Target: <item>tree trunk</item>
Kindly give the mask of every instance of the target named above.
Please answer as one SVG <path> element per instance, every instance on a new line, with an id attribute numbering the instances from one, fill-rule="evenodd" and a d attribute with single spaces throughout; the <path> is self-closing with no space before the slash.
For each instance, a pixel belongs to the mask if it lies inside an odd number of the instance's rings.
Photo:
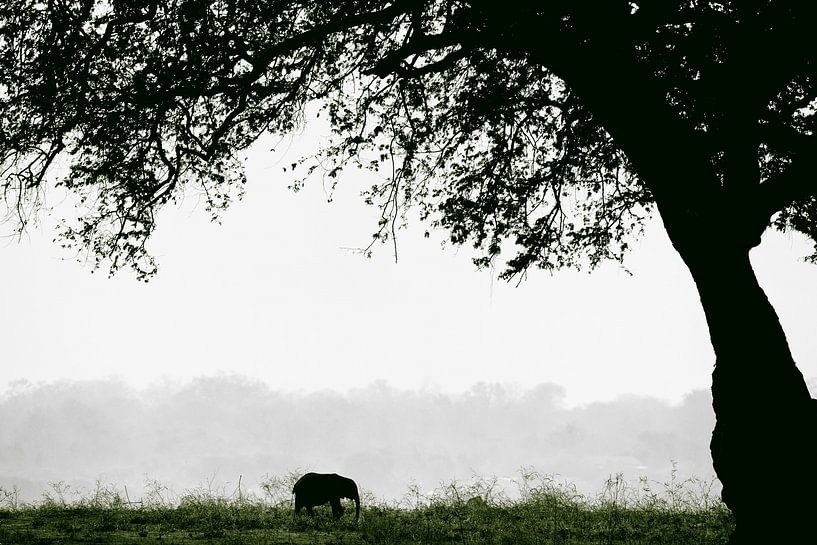
<path id="1" fill-rule="evenodd" d="M 817 508 L 817 402 L 811 399 L 802 375 L 795 365 L 783 330 L 773 308 L 759 285 L 749 260 L 748 249 L 734 249 L 718 243 L 701 244 L 676 246 L 690 270 L 698 288 L 716 357 L 712 380 L 713 406 L 717 420 L 710 445 L 714 468 L 723 486 L 722 499 L 735 516 L 736 530 L 729 543 L 733 545 L 752 543 L 811 543 L 815 538 L 813 523 Z"/>

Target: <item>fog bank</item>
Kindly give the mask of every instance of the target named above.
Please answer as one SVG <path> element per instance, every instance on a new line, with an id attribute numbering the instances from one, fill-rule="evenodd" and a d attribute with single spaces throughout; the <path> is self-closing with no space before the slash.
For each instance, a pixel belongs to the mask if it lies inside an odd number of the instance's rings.
<path id="1" fill-rule="evenodd" d="M 380 382 L 344 393 L 329 391 L 298 393 L 281 391 L 241 376 L 199 378 L 185 384 L 165 384 L 137 390 L 115 380 L 33 384 L 18 382 L 0 396 L 0 488 L 18 486 L 25 501 L 39 498 L 51 482 L 65 481 L 73 490 L 92 489 L 97 480 L 127 487 L 132 500 L 144 493 L 145 482 L 157 480 L 177 493 L 203 485 L 233 490 L 241 474 L 243 491 L 252 491 L 265 476 L 308 470 L 342 473 L 354 478 L 366 490 L 383 499 L 400 499 L 412 481 L 428 491 L 445 481 L 470 479 L 473 474 L 498 477 L 501 483 L 510 483 L 523 465 L 574 483 L 588 495 L 600 490 L 609 475 L 622 472 L 628 480 L 643 475 L 663 482 L 669 478 L 672 461 L 676 461 L 679 476 L 714 477 L 707 445 L 714 421 L 709 391 L 691 391 L 678 406 L 647 397 L 630 397 L 566 409 L 564 388 L 546 383 L 529 389 L 481 382 L 460 395 L 398 390 Z"/>

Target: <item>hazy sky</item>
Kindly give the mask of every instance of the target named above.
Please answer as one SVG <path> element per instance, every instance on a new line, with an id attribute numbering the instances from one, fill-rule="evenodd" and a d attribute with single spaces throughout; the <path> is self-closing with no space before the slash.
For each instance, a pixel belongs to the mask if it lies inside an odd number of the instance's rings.
<path id="1" fill-rule="evenodd" d="M 524 387 L 546 382 L 565 386 L 567 405 L 612 399 L 623 394 L 644 394 L 675 402 L 692 389 L 708 387 L 713 357 L 702 312 L 691 279 L 656 221 L 626 263 L 633 277 L 612 264 L 592 273 L 567 271 L 552 275 L 534 270 L 519 287 L 495 279 L 491 272 L 474 270 L 470 248 L 440 248 L 443 232 L 424 240 L 420 224 L 399 233 L 399 261 L 395 265 L 389 246 L 380 246 L 370 261 L 347 249 L 366 246 L 376 222 L 377 211 L 362 204 L 358 193 L 367 181 L 346 174 L 331 204 L 319 178 L 297 195 L 287 189 L 280 156 L 266 151 L 276 142 L 264 140 L 249 154 L 247 196 L 223 215 L 223 226 L 211 224 L 193 197 L 163 214 L 159 231 L 151 244 L 161 268 L 158 278 L 141 284 L 127 271 L 110 280 L 104 270 L 90 275 L 90 266 L 69 260 L 51 240 L 48 219 L 19 244 L 11 242 L 1 248 L 4 280 L 0 285 L 2 358 L 0 388 L 16 380 L 41 381 L 114 377 L 141 388 L 161 378 L 182 380 L 222 372 L 242 374 L 262 380 L 273 388 L 311 391 L 323 388 L 346 390 L 383 380 L 396 387 L 461 392 L 478 381 L 514 383 Z M 785 326 L 797 361 L 807 378 L 817 376 L 817 337 L 812 335 L 817 297 L 817 269 L 799 259 L 809 250 L 801 238 L 771 233 L 752 256 L 758 272 Z M 292 158 L 313 138 L 309 133 L 302 140 L 286 141 Z M 58 214 L 71 212 L 50 194 Z"/>

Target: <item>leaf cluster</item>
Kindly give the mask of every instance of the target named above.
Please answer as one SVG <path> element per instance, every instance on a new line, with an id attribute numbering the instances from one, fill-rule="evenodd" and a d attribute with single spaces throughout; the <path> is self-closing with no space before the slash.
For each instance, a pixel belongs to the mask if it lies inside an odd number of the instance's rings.
<path id="1" fill-rule="evenodd" d="M 817 238 L 817 201 L 814 190 L 815 64 L 813 49 L 803 48 L 809 19 L 797 3 L 775 2 L 534 2 L 530 0 L 342 0 L 335 2 L 220 0 L 8 0 L 0 9 L 0 178 L 8 216 L 21 230 L 40 206 L 49 175 L 78 196 L 78 217 L 63 224 L 62 244 L 86 250 L 113 271 L 129 265 L 143 279 L 157 271 L 146 244 L 155 229 L 157 210 L 195 192 L 214 217 L 243 192 L 242 153 L 264 132 L 287 134 L 303 123 L 306 106 L 315 101 L 329 120 L 333 137 L 317 157 L 301 159 L 306 174 L 292 182 L 297 189 L 317 169 L 333 180 L 344 170 L 373 170 L 383 180 L 363 190 L 364 199 L 382 210 L 373 242 L 392 239 L 412 207 L 434 228 L 446 229 L 455 244 L 469 243 L 479 250 L 478 266 L 491 265 L 502 250 L 509 251 L 504 274 L 509 277 L 533 267 L 594 266 L 606 259 L 620 260 L 656 203 L 666 218 L 701 222 L 701 231 L 738 233 L 750 246 L 770 222 Z"/>

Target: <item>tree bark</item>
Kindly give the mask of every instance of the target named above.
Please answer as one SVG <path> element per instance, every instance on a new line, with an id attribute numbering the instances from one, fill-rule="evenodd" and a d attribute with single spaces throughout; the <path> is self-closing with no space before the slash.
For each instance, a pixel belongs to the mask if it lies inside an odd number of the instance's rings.
<path id="1" fill-rule="evenodd" d="M 735 516 L 736 530 L 729 541 L 731 545 L 754 543 L 808 543 L 815 539 L 813 525 L 817 506 L 814 498 L 817 493 L 817 402 L 811 399 L 802 375 L 796 366 L 777 315 L 758 282 L 749 259 L 749 250 L 722 238 L 720 242 L 701 243 L 700 237 L 695 245 L 675 244 L 690 271 L 697 286 L 708 325 L 716 359 L 712 380 L 713 406 L 717 420 L 710 445 L 714 468 L 723 486 L 722 499 Z"/>

